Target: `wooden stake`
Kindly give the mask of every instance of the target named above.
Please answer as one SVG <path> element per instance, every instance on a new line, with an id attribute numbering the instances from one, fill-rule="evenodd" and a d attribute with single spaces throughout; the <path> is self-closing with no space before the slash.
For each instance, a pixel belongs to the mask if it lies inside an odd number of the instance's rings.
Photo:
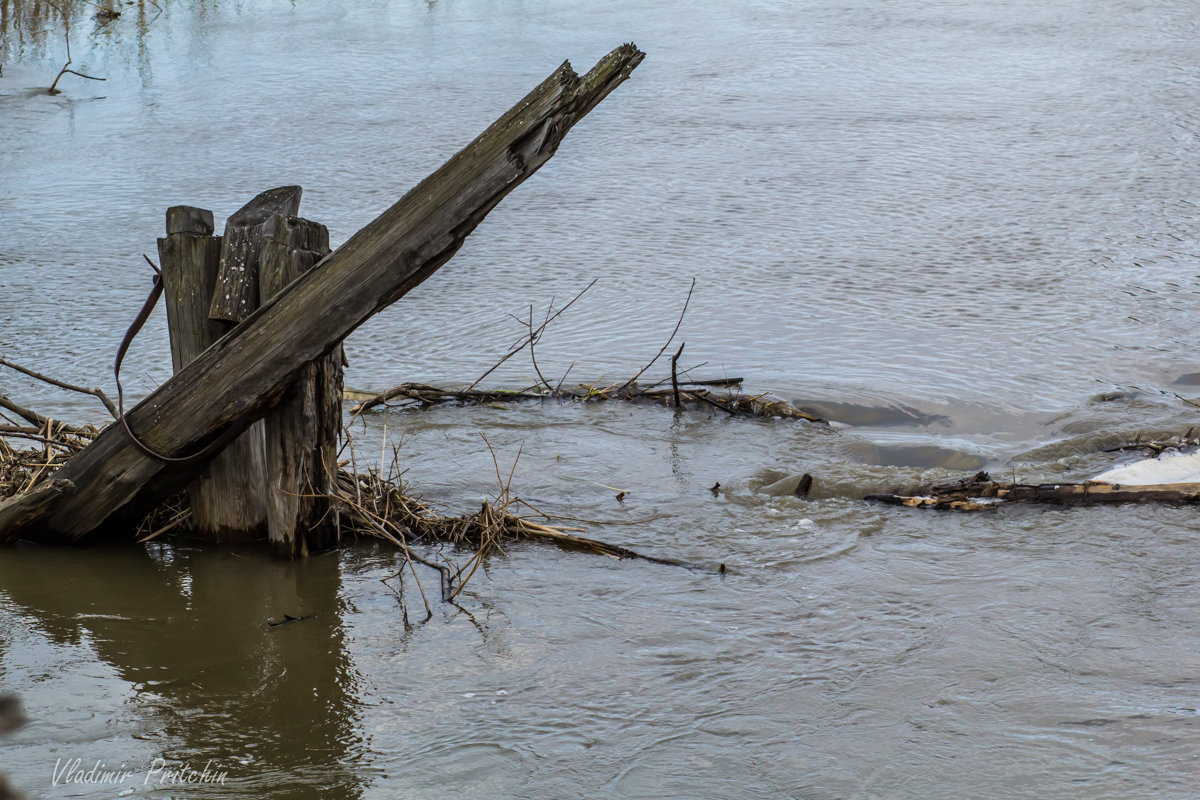
<path id="1" fill-rule="evenodd" d="M 259 306 L 259 259 L 267 227 L 277 215 L 295 215 L 298 211 L 302 191 L 300 186 L 284 186 L 261 193 L 231 216 L 227 221 L 222 243 L 220 269 L 209 312 L 210 318 L 236 323 L 250 315 Z"/>
<path id="2" fill-rule="evenodd" d="M 281 555 L 300 556 L 335 545 L 339 538 L 338 509 L 331 499 L 336 490 L 338 434 L 341 428 L 342 353 L 339 346 L 332 353 L 304 366 L 298 379 L 288 388 L 278 406 L 265 418 L 266 438 L 267 507 L 268 538 L 274 550 Z M 318 263 L 330 251 L 328 231 L 322 224 L 292 216 L 277 215 L 268 225 L 260 257 L 260 293 L 263 304 Z"/>
<path id="3" fill-rule="evenodd" d="M 212 211 L 177 205 L 167 210 L 167 236 L 158 242 L 174 371 L 178 373 L 221 337 L 227 327 L 224 323 L 209 319 L 208 312 L 217 282 L 223 238 L 211 235 L 214 229 Z M 256 424 L 217 455 L 188 488 L 195 533 L 208 541 L 219 542 L 248 541 L 262 536 L 266 528 L 265 429 Z"/>

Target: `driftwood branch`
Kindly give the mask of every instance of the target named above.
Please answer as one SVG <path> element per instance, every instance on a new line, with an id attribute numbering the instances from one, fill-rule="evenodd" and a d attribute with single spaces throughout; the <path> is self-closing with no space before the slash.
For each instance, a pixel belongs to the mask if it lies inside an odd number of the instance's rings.
<path id="1" fill-rule="evenodd" d="M 360 403 L 351 409 L 351 414 L 356 415 L 396 400 L 403 406 L 428 407 L 447 403 L 484 404 L 554 399 L 563 401 L 594 402 L 621 400 L 632 402 L 644 401 L 684 408 L 690 405 L 712 407 L 734 416 L 779 417 L 823 424 L 828 421 L 797 409 L 788 402 L 765 394 L 750 396 L 712 391 L 718 388 L 738 387 L 742 378 L 706 380 L 679 380 L 676 375 L 676 382 L 668 386 L 655 385 L 644 389 L 581 384 L 572 388 L 557 387 L 551 392 L 540 390 L 452 390 L 416 383 L 401 384 L 377 395 L 348 389 L 347 398 Z M 659 383 L 671 383 L 669 378 Z"/>
<path id="2" fill-rule="evenodd" d="M 1074 506 L 1108 505 L 1128 503 L 1151 503 L 1188 504 L 1200 502 L 1200 484 L 1192 483 L 1129 486 L 1088 481 L 1080 483 L 1021 484 L 994 481 L 988 473 L 980 472 L 971 478 L 904 492 L 868 495 L 867 499 L 894 505 L 941 510 L 970 511 L 989 510 L 1006 503 L 1039 503 Z"/>

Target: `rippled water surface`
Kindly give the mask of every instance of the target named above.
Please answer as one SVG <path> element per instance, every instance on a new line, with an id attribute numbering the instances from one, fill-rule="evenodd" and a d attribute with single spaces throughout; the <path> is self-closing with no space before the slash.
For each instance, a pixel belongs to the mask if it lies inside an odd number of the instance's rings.
<path id="1" fill-rule="evenodd" d="M 156 759 L 227 770 L 224 786 L 122 788 L 160 797 L 724 797 L 728 798 L 1195 797 L 1200 790 L 1200 618 L 1195 511 L 1186 508 L 1010 509 L 975 515 L 917 513 L 865 503 L 865 494 L 983 469 L 1027 481 L 1078 480 L 1133 456 L 1105 452 L 1128 439 L 1181 434 L 1200 420 L 1183 400 L 1197 393 L 1200 8 L 1189 2 L 573 2 L 146 2 L 101 25 L 91 5 L 72 5 L 72 66 L 107 82 L 64 76 L 58 97 L 42 93 L 65 59 L 60 24 L 13 0 L 0 2 L 0 354 L 76 383 L 103 383 L 118 341 L 150 285 L 141 253 L 153 253 L 166 205 L 194 203 L 225 217 L 263 188 L 302 183 L 303 211 L 343 242 L 569 57 L 579 71 L 630 39 L 649 54 L 634 76 L 578 126 L 543 170 L 504 201 L 441 272 L 348 339 L 348 385 L 375 390 L 405 380 L 466 385 L 504 354 L 523 328 L 508 315 L 540 314 L 598 280 L 538 346 L 538 365 L 552 379 L 611 381 L 631 376 L 663 346 L 695 276 L 698 283 L 678 336 L 697 377 L 744 376 L 746 391 L 770 391 L 839 424 L 831 428 L 620 404 L 548 404 L 390 412 L 355 423 L 362 460 L 397 442 L 410 486 L 451 514 L 471 509 L 499 488 L 485 436 L 518 495 L 608 541 L 698 564 L 695 571 L 513 544 L 426 623 L 412 576 L 398 586 L 399 554 L 367 543 L 291 565 L 251 548 L 214 551 L 176 542 L 66 550 L 21 545 L 0 554 L 0 689 L 21 694 L 32 722 L 0 744 L 0 770 L 32 797 L 118 797 L 111 786 L 51 784 L 55 762 L 73 758 L 142 770 Z M 128 382 L 141 394 L 170 374 L 162 315 L 153 318 L 127 362 Z M 100 422 L 93 405 L 3 371 L 0 391 L 53 415 Z M 516 357 L 486 382 L 515 387 L 533 382 L 529 360 Z M 816 478 L 808 500 L 792 496 L 802 473 Z M 312 617 L 269 628 L 284 612 Z"/>

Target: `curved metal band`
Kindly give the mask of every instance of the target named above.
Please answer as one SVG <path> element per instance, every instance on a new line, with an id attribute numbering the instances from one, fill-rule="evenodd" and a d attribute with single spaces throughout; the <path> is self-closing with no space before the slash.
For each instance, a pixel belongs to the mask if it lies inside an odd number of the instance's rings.
<path id="1" fill-rule="evenodd" d="M 172 457 L 158 452 L 139 439 L 132 430 L 126 418 L 123 406 L 123 388 L 119 377 L 121 365 L 129 347 L 148 319 L 163 291 L 162 274 L 147 257 L 147 261 L 156 272 L 152 289 L 143 306 L 126 332 L 118 351 L 114 366 L 114 377 L 116 381 L 118 397 L 118 421 L 122 426 L 129 441 L 145 454 L 157 460 L 168 463 L 181 464 L 199 463 L 208 460 L 231 442 L 240 432 L 235 427 L 231 427 L 214 441 L 196 453 L 180 457 Z"/>

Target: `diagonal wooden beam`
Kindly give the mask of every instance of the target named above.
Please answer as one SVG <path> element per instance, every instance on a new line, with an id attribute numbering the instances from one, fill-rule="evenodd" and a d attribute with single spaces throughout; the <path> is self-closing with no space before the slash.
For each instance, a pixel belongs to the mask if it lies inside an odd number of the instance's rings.
<path id="1" fill-rule="evenodd" d="M 327 353 L 359 325 L 424 281 L 455 254 L 467 236 L 499 201 L 552 157 L 568 130 L 629 76 L 645 55 L 631 44 L 616 48 L 581 78 L 567 62 L 457 154 L 319 264 L 249 316 L 126 415 L 136 435 L 159 452 L 177 457 L 194 452 L 229 428 L 242 429 L 266 415 L 304 366 Z M 146 455 L 131 443 L 119 425 L 112 425 L 53 476 L 72 483 L 76 491 L 61 497 L 43 517 L 11 513 L 9 518 L 22 521 L 0 529 L 0 542 L 20 538 L 75 543 L 103 529 L 126 526 L 188 482 L 202 464 L 168 464 Z"/>

